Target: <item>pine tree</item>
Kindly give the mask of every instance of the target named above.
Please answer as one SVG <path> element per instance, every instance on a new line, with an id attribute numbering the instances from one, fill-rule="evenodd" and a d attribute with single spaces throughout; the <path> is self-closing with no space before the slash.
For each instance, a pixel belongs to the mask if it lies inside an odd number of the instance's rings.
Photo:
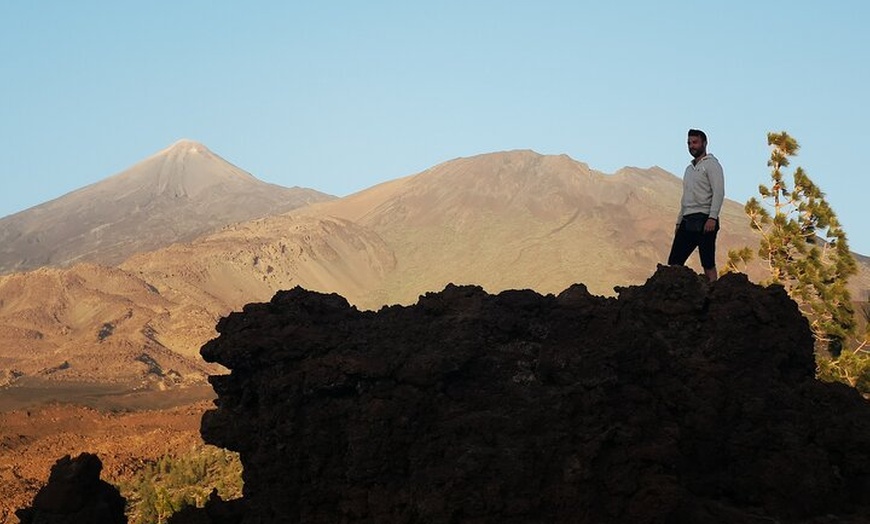
<path id="1" fill-rule="evenodd" d="M 855 347 L 845 348 L 837 359 L 825 360 L 820 361 L 819 378 L 828 381 L 839 381 L 853 386 L 867 398 L 870 399 L 870 304 L 865 303 L 861 310 L 864 323 L 864 331 L 863 340 L 859 339 Z"/>
<path id="2" fill-rule="evenodd" d="M 203 507 L 213 489 L 217 489 L 219 494 L 225 501 L 240 497 L 242 493 L 242 466 L 238 454 L 210 446 L 196 446 L 188 453 L 180 456 L 166 455 L 142 468 L 137 477 L 120 485 L 122 493 L 128 500 L 128 515 L 130 524 L 164 524 L 171 515 L 188 505 Z"/>
<path id="3" fill-rule="evenodd" d="M 759 193 L 767 208 L 757 198 L 752 198 L 744 205 L 752 227 L 761 234 L 758 256 L 767 263 L 771 277 L 768 282 L 783 285 L 809 322 L 819 349 L 836 358 L 856 328 L 855 313 L 847 286 L 848 278 L 857 272 L 857 264 L 849 249 L 846 235 L 823 193 L 800 166 L 794 170 L 792 189 L 784 178 L 783 169 L 789 166 L 789 159 L 797 154 L 799 147 L 798 142 L 785 132 L 768 134 L 768 143 L 772 149 L 768 164 L 771 168 L 771 186 L 759 185 Z M 728 271 L 751 259 L 751 249 L 729 251 Z"/>

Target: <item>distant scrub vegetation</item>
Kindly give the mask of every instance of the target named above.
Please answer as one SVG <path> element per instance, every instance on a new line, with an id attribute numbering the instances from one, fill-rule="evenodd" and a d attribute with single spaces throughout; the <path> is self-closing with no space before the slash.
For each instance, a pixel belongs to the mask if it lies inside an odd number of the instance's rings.
<path id="1" fill-rule="evenodd" d="M 132 478 L 118 483 L 119 489 L 127 501 L 127 513 L 130 524 L 164 524 L 171 515 L 187 506 L 203 507 L 215 488 L 222 499 L 228 500 L 242 497 L 242 465 L 237 453 L 207 445 L 195 447 L 186 455 L 166 455 L 147 465 Z"/>

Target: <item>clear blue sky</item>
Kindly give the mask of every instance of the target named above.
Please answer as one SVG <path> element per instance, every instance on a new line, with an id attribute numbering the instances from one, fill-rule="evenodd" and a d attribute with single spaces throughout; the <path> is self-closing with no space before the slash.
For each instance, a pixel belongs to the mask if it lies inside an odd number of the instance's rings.
<path id="1" fill-rule="evenodd" d="M 821 2 L 753 1 L 440 1 L 153 1 L 149 2 L 4 0 L 0 4 L 0 152 L 4 185 L 0 197 L 0 217 L 17 212 L 115 174 L 180 139 L 195 139 L 262 180 L 288 186 L 299 185 L 342 196 L 458 157 L 511 149 L 531 149 L 544 154 L 566 154 L 608 174 L 624 166 L 659 166 L 680 176 L 688 160 L 684 137 L 689 126 L 703 128 L 725 169 L 727 197 L 744 203 L 768 178 L 766 132 L 786 130 L 803 146 L 796 160 L 825 192 L 845 226 L 853 250 L 870 255 L 870 230 L 867 223 L 870 182 L 857 155 L 870 143 L 868 89 L 870 82 L 870 2 L 859 0 Z"/>

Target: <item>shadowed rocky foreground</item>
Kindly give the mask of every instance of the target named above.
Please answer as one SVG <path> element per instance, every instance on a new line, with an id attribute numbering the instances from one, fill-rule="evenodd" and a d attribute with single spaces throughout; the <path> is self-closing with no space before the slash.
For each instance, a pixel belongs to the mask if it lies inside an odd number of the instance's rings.
<path id="1" fill-rule="evenodd" d="M 870 405 L 849 387 L 814 380 L 813 340 L 805 321 L 781 287 L 759 288 L 740 275 L 729 275 L 710 286 L 688 269 L 660 267 L 644 285 L 619 289 L 618 299 L 592 296 L 579 284 L 555 296 L 515 290 L 491 296 L 475 286 L 448 286 L 443 292 L 424 295 L 416 305 L 361 313 L 341 297 L 295 289 L 277 294 L 269 303 L 249 305 L 218 323 L 219 337 L 202 347 L 203 357 L 231 369 L 230 375 L 211 377 L 218 406 L 202 418 L 204 441 L 239 452 L 244 466 L 244 498 L 226 503 L 214 497 L 203 509 L 189 509 L 173 516 L 172 523 L 437 523 L 870 522 Z"/>
<path id="2" fill-rule="evenodd" d="M 75 458 L 66 455 L 52 467 L 48 483 L 36 494 L 31 508 L 21 509 L 16 512 L 22 524 L 68 524 L 87 523 L 124 524 L 128 521 L 124 514 L 125 500 L 114 486 L 100 480 L 102 463 L 96 455 L 83 453 Z"/>

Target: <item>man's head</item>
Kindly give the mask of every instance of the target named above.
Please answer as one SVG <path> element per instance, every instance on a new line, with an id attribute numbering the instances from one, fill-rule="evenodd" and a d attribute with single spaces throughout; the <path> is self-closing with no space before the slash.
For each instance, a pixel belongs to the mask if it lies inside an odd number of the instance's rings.
<path id="1" fill-rule="evenodd" d="M 700 158 L 706 154 L 707 138 L 706 134 L 702 131 L 697 129 L 690 129 L 688 132 L 688 136 L 687 143 L 689 152 L 693 158 Z"/>

